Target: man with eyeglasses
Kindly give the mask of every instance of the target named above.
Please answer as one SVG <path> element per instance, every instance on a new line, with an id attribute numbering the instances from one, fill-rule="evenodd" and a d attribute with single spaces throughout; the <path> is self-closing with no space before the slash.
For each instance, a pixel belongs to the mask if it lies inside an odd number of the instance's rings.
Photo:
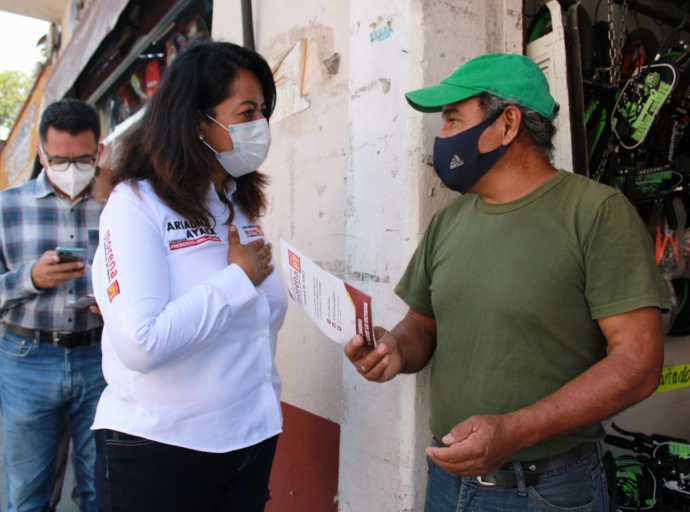
<path id="1" fill-rule="evenodd" d="M 92 293 L 90 267 L 99 239 L 98 226 L 102 205 L 90 195 L 99 153 L 100 121 L 94 108 L 82 101 L 67 99 L 48 105 L 40 120 L 38 150 L 43 169 L 37 179 L 0 193 L 0 313 L 5 329 L 0 345 L 0 394 L 5 435 L 4 458 L 8 482 L 8 511 L 46 510 L 52 494 L 61 422 L 67 417 L 75 454 L 74 463 L 81 511 L 96 511 L 93 478 L 95 445 L 91 427 L 99 397 L 105 385 L 101 369 L 100 343 L 102 318 L 85 307 L 74 307 L 69 304 Z M 73 248 L 58 254 L 56 247 Z"/>

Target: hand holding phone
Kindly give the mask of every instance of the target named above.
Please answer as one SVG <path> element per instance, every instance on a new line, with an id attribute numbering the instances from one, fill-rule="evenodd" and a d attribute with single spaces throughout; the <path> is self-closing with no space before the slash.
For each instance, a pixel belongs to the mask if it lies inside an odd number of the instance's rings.
<path id="1" fill-rule="evenodd" d="M 36 262 L 31 267 L 31 279 L 33 284 L 38 290 L 54 288 L 68 281 L 84 276 L 88 271 L 82 256 L 78 256 L 68 262 L 62 261 L 57 257 L 57 251 L 51 250 L 43 253 Z M 66 256 L 66 252 L 62 251 L 63 256 Z"/>
<path id="2" fill-rule="evenodd" d="M 85 261 L 86 257 L 86 251 L 84 248 L 70 247 L 61 247 L 57 246 L 56 249 L 56 254 L 60 259 L 60 263 L 69 262 L 81 261 Z"/>

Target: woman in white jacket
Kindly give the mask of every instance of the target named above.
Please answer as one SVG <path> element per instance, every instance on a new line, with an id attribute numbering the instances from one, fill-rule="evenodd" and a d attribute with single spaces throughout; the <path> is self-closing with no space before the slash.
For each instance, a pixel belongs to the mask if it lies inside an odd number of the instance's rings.
<path id="1" fill-rule="evenodd" d="M 100 221 L 100 244 L 93 263 L 93 288 L 105 323 L 102 342 L 104 376 L 108 384 L 99 402 L 93 429 L 97 430 L 96 486 L 100 511 L 263 511 L 271 466 L 282 421 L 280 406 L 281 383 L 275 367 L 276 335 L 283 322 L 287 305 L 286 294 L 272 260 L 271 246 L 263 234 L 260 219 L 266 205 L 266 177 L 257 171 L 268 151 L 270 136 L 267 122 L 275 105 L 275 86 L 270 68 L 260 54 L 229 43 L 208 41 L 191 47 L 171 64 L 142 119 L 122 143 L 112 178 L 113 190 Z"/>

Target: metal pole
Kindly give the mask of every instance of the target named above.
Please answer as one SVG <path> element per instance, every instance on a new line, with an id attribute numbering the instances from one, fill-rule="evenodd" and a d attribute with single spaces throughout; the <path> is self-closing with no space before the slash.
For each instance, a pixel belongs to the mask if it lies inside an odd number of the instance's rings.
<path id="1" fill-rule="evenodd" d="M 252 0 L 242 0 L 241 6 L 242 10 L 243 41 L 243 46 L 248 49 L 255 50 L 254 34 L 253 27 Z"/>

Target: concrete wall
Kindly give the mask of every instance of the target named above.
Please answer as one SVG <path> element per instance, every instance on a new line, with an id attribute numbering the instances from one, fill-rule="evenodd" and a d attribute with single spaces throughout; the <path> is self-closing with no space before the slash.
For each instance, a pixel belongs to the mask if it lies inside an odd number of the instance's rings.
<path id="1" fill-rule="evenodd" d="M 275 243 L 282 236 L 327 269 L 373 296 L 374 322 L 390 328 L 408 309 L 392 292 L 434 211 L 455 194 L 443 187 L 431 167 L 433 139 L 440 126 L 440 115 L 421 115 L 407 106 L 403 93 L 438 82 L 470 58 L 491 51 L 521 51 L 522 28 L 521 1 L 351 0 L 283 2 L 276 0 L 254 0 L 256 48 L 274 66 L 300 38 L 311 37 L 314 47 L 308 109 L 271 125 L 273 144 L 263 170 L 272 177 L 265 228 Z M 422 509 L 426 467 L 423 451 L 430 438 L 428 427 L 428 374 L 403 376 L 385 385 L 369 384 L 360 377 L 342 355 L 342 348 L 326 339 L 293 304 L 279 338 L 278 364 L 284 383 L 283 401 L 341 424 L 339 502 L 341 511 L 397 511 Z M 238 2 L 214 1 L 213 36 L 241 42 Z M 342 55 L 338 74 L 329 75 L 322 61 L 336 52 Z"/>
<path id="2" fill-rule="evenodd" d="M 332 273 L 344 278 L 346 240 L 348 119 L 349 3 L 341 0 L 328 3 L 326 8 L 317 0 L 301 1 L 297 10 L 291 3 L 262 0 L 255 3 L 257 49 L 273 64 L 277 64 L 296 43 L 304 38 L 312 38 L 312 59 L 308 66 L 311 77 L 307 97 L 311 107 L 272 125 L 273 146 L 264 170 L 273 176 L 269 199 L 270 206 L 266 224 L 271 237 L 277 242 L 281 236 Z M 283 400 L 293 405 L 338 423 L 346 420 L 346 397 L 342 381 L 341 347 L 329 342 L 293 303 L 281 335 L 278 364 L 285 383 Z M 341 54 L 339 73 L 330 75 L 322 62 L 336 52 Z"/>

